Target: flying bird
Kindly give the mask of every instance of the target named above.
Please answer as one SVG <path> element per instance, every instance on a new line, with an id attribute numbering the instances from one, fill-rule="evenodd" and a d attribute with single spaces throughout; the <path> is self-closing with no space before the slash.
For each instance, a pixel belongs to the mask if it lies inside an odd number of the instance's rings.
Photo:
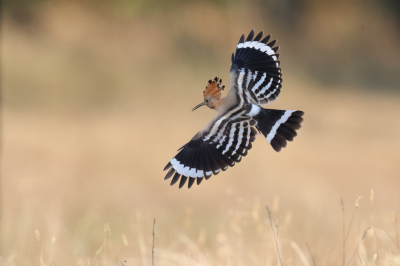
<path id="1" fill-rule="evenodd" d="M 263 38 L 263 30 L 254 39 L 254 28 L 246 38 L 242 35 L 237 46 L 236 51 L 232 56 L 232 64 L 230 70 L 230 89 L 226 97 L 221 98 L 221 94 L 226 86 L 222 86 L 222 80 L 217 77 L 213 80 L 209 80 L 203 93 L 204 101 L 192 109 L 194 110 L 204 105 L 218 112 L 216 116 L 186 144 L 178 150 L 178 154 L 165 166 L 164 171 L 168 170 L 164 180 L 171 178 L 171 186 L 179 181 L 179 189 L 188 181 L 189 189 L 197 179 L 198 186 L 204 178 L 207 179 L 233 166 L 246 156 L 259 132 L 265 137 L 274 150 L 278 152 L 287 145 L 287 141 L 291 141 L 297 135 L 296 131 L 301 127 L 304 112 L 296 110 L 282 110 L 268 109 L 260 107 L 276 100 L 280 93 L 282 85 L 282 77 L 278 53 L 279 46 L 275 47 L 276 40 L 269 42 L 270 35 Z"/>

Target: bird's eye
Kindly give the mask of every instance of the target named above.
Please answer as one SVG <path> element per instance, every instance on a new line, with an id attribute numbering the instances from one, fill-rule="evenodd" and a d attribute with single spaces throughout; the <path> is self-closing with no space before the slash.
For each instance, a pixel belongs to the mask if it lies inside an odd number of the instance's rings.
<path id="1" fill-rule="evenodd" d="M 208 100 L 205 101 L 208 103 Z"/>

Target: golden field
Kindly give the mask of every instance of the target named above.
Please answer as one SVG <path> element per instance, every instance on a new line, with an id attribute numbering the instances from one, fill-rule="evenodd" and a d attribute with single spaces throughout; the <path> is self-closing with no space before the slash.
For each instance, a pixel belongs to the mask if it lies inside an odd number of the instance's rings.
<path id="1" fill-rule="evenodd" d="M 155 218 L 154 265 L 400 265 L 399 224 L 396 217 L 400 217 L 400 97 L 398 86 L 388 84 L 375 89 L 364 89 L 360 84 L 319 82 L 307 75 L 290 39 L 280 28 L 261 21 L 260 14 L 242 23 L 234 19 L 238 13 L 245 16 L 258 8 L 215 7 L 207 2 L 185 5 L 158 15 L 136 15 L 131 18 L 115 19 L 76 4 L 61 2 L 44 6 L 28 24 L 18 24 L 8 14 L 2 19 L 1 58 L 2 67 L 1 232 L 2 247 L 0 265 L 152 265 L 153 223 Z M 230 56 L 242 32 L 246 34 L 254 27 L 279 39 L 283 78 L 283 88 L 279 99 L 267 107 L 277 109 L 297 109 L 305 112 L 303 125 L 294 141 L 279 153 L 274 152 L 266 140 L 259 136 L 248 155 L 237 166 L 188 189 L 169 185 L 162 170 L 179 148 L 210 120 L 214 113 L 205 107 L 191 113 L 191 108 L 201 102 L 203 88 L 208 80 L 218 75 L 224 82 L 229 80 Z M 398 54 L 390 54 L 398 39 L 386 41 L 382 54 L 393 73 L 399 74 L 397 63 Z M 328 26 L 342 38 L 348 38 L 347 28 L 332 19 Z M 391 23 L 375 17 L 371 31 L 377 32 Z M 316 5 L 315 18 L 318 22 L 328 8 Z M 329 46 L 324 34 L 314 39 Z M 343 213 L 347 242 L 343 249 Z M 202 21 L 203 14 L 208 14 L 208 19 Z M 272 213 L 269 220 L 267 204 Z"/>

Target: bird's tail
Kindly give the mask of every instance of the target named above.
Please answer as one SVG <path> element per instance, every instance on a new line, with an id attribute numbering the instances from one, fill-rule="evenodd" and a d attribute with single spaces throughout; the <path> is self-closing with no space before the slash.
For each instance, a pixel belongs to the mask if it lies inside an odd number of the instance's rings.
<path id="1" fill-rule="evenodd" d="M 266 138 L 271 145 L 275 151 L 279 152 L 282 147 L 286 147 L 288 141 L 292 141 L 295 136 L 297 136 L 296 130 L 297 130 L 301 127 L 301 123 L 303 119 L 304 112 L 296 110 L 281 110 L 267 109 L 261 108 L 260 113 L 254 118 L 258 120 L 257 128 Z"/>

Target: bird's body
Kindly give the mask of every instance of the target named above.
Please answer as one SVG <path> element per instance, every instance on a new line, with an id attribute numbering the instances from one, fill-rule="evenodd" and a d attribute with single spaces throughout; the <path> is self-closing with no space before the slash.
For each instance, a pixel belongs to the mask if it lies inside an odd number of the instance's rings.
<path id="1" fill-rule="evenodd" d="M 189 177 L 189 189 L 196 179 L 199 185 L 203 178 L 208 179 L 211 175 L 215 175 L 240 161 L 247 153 L 259 132 L 263 134 L 274 149 L 278 151 L 297 135 L 295 131 L 300 128 L 303 112 L 294 110 L 283 110 L 265 109 L 259 106 L 276 100 L 280 93 L 282 81 L 277 52 L 279 47 L 272 48 L 277 41 L 268 42 L 270 35 L 261 40 L 263 32 L 259 33 L 253 40 L 255 30 L 252 30 L 246 40 L 242 36 L 237 46 L 236 55 L 232 54 L 232 64 L 230 72 L 230 90 L 226 97 L 221 98 L 221 93 L 225 87 L 221 85 L 221 80 L 217 78 L 209 81 L 204 92 L 204 102 L 196 106 L 193 110 L 204 105 L 217 111 L 216 116 L 185 145 L 180 149 L 178 154 L 168 163 L 164 170 L 169 170 L 165 179 L 172 178 L 171 185 L 176 183 L 180 178 L 180 189 Z"/>

